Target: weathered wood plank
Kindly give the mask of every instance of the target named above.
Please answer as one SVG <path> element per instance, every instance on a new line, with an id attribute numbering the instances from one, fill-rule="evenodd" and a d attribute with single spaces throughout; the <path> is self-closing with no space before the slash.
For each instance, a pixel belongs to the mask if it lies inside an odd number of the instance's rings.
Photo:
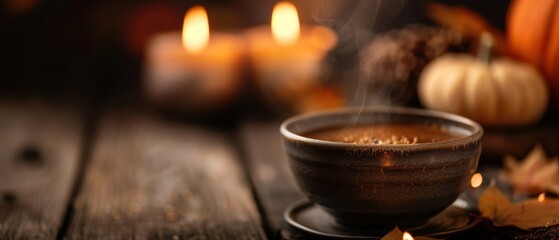
<path id="1" fill-rule="evenodd" d="M 90 163 L 85 176 L 84 183 L 75 203 L 75 211 L 66 238 L 71 239 L 260 239 L 265 238 L 260 222 L 260 218 L 245 175 L 238 159 L 238 154 L 226 137 L 218 133 L 156 119 L 137 113 L 115 112 L 104 114 L 101 119 L 97 136 L 94 141 Z"/>
<path id="2" fill-rule="evenodd" d="M 287 157 L 281 145 L 281 136 L 279 132 L 279 122 L 247 122 L 240 128 L 240 135 L 246 156 L 246 165 L 253 183 L 259 203 L 263 209 L 268 231 L 277 237 L 280 235 L 282 230 L 287 229 L 287 225 L 283 219 L 283 212 L 288 205 L 305 197 L 297 186 L 294 178 L 289 170 Z"/>
<path id="3" fill-rule="evenodd" d="M 47 104 L 42 102 L 25 102 L 5 101 L 0 103 L 0 239 L 54 239 L 60 226 L 65 213 L 76 174 L 81 148 L 83 129 L 83 115 L 78 108 L 72 107 Z"/>

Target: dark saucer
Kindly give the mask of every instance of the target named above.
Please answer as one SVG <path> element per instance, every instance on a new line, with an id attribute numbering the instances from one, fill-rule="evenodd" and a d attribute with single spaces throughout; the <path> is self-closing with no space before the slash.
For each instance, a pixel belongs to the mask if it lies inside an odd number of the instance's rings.
<path id="1" fill-rule="evenodd" d="M 335 222 L 334 218 L 309 201 L 305 199 L 288 206 L 284 213 L 284 217 L 288 224 L 299 233 L 309 237 L 325 239 L 379 239 L 393 229 L 351 229 L 340 225 Z M 450 206 L 438 215 L 432 218 L 424 225 L 405 230 L 416 236 L 422 236 L 435 237 L 439 238 L 463 232 L 475 226 L 480 220 L 471 216 L 469 211 L 455 206 Z"/>

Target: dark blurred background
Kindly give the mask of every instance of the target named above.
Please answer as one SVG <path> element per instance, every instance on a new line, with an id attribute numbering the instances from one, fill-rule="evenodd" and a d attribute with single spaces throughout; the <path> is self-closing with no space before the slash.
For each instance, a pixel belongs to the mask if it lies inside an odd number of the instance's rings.
<path id="1" fill-rule="evenodd" d="M 136 103 L 142 102 L 140 93 L 143 52 L 147 40 L 155 33 L 172 30 L 180 30 L 184 13 L 191 5 L 200 4 L 207 6 L 211 30 L 238 31 L 256 25 L 269 23 L 272 8 L 276 1 L 224 0 L 201 1 L 151 0 L 102 0 L 92 1 L 58 0 L 49 1 L 39 0 L 3 0 L 1 4 L 0 23 L 0 57 L 0 96 L 28 94 L 55 97 L 64 96 L 94 98 L 101 101 L 122 101 Z M 385 31 L 415 22 L 426 22 L 422 8 L 423 1 L 400 0 L 380 2 L 387 8 L 381 8 L 377 15 L 362 19 L 360 23 L 374 33 Z M 465 0 L 442 1 L 450 5 L 462 4 L 480 13 L 496 26 L 503 30 L 508 0 L 481 1 Z M 317 1 L 295 1 L 302 23 L 314 22 L 317 16 L 313 16 L 313 5 Z M 354 8 L 360 1 L 350 0 L 338 0 L 339 4 L 349 9 Z M 342 21 L 349 16 L 339 15 L 334 16 Z M 392 5 L 403 8 L 390 11 Z"/>

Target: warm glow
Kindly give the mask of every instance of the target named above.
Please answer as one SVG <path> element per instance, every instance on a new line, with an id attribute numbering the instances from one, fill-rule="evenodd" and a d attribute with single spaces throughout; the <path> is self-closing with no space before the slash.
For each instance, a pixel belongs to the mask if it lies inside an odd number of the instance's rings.
<path id="1" fill-rule="evenodd" d="M 414 239 L 411 234 L 406 231 L 406 232 L 403 233 L 403 237 L 402 240 L 414 240 Z"/>
<path id="2" fill-rule="evenodd" d="M 545 193 L 541 193 L 538 197 L 537 200 L 538 198 L 538 202 L 543 202 L 545 199 L 546 198 Z"/>
<path id="3" fill-rule="evenodd" d="M 300 26 L 299 19 L 297 11 L 295 7 L 292 3 L 286 2 L 280 2 L 275 5 L 273 10 L 271 22 L 272 34 L 275 40 L 279 43 L 283 45 L 291 45 L 297 41 L 300 35 Z"/>
<path id="4" fill-rule="evenodd" d="M 182 36 L 182 40 L 183 46 L 187 52 L 194 53 L 198 53 L 202 51 L 207 45 L 209 41 L 209 26 L 207 14 L 205 9 L 201 6 L 194 6 L 187 11 L 184 18 Z"/>
<path id="5" fill-rule="evenodd" d="M 471 185 L 473 188 L 477 188 L 477 187 L 481 186 L 482 182 L 483 182 L 483 178 L 481 174 L 479 173 L 477 173 L 473 175 L 471 179 Z"/>

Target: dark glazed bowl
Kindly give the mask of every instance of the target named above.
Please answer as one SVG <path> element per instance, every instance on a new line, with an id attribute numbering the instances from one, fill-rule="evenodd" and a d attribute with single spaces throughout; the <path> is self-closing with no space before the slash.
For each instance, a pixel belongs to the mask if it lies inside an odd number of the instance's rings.
<path id="1" fill-rule="evenodd" d="M 447 113 L 418 109 L 387 107 L 364 109 L 344 109 L 299 115 L 286 120 L 281 126 L 280 130 L 283 137 L 284 149 L 288 154 L 290 167 L 301 189 L 305 192 L 309 199 L 334 217 L 339 224 L 351 227 L 376 227 L 413 226 L 421 224 L 453 203 L 468 185 L 471 177 L 476 171 L 478 161 L 481 151 L 481 141 L 483 130 L 480 125 L 466 118 Z M 301 135 L 311 131 L 334 127 L 349 127 L 355 124 L 380 124 L 383 123 L 417 123 L 442 126 L 450 131 L 464 134 L 467 136 L 445 141 L 407 145 L 373 145 L 333 142 L 307 138 Z"/>

